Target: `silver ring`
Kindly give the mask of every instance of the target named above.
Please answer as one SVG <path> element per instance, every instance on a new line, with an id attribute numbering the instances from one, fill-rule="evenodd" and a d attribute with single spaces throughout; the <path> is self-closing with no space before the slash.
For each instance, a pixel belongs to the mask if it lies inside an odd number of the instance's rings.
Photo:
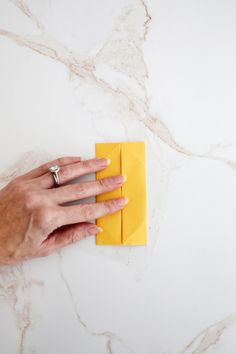
<path id="1" fill-rule="evenodd" d="M 60 175 L 59 177 L 60 166 L 56 165 L 49 167 L 49 172 L 51 172 L 53 176 L 55 183 L 56 187 L 60 186 Z"/>

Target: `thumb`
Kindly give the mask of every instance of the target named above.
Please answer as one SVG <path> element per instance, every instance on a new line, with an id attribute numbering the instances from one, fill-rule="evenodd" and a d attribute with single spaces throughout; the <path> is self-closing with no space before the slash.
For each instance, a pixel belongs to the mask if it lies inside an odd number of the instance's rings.
<path id="1" fill-rule="evenodd" d="M 87 237 L 87 236 L 91 236 L 97 234 L 103 230 L 95 224 L 89 223 L 84 222 L 84 223 L 73 224 L 64 226 L 57 229 L 50 234 L 46 240 L 44 240 L 41 246 L 42 248 L 40 253 L 43 255 L 47 255 L 51 253 L 56 250 L 79 241 Z"/>

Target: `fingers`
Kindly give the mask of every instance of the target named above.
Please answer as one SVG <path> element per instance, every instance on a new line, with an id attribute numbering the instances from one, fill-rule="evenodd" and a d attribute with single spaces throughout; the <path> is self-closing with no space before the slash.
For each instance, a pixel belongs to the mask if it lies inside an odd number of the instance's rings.
<path id="1" fill-rule="evenodd" d="M 58 219 L 60 223 L 59 227 L 60 226 L 69 224 L 73 224 L 88 221 L 93 220 L 106 215 L 115 213 L 123 208 L 127 203 L 128 199 L 123 197 L 121 198 L 108 200 L 104 202 L 95 203 L 87 204 L 83 204 L 72 206 L 63 206 L 59 207 L 58 214 Z"/>
<path id="2" fill-rule="evenodd" d="M 63 166 L 81 161 L 81 157 L 77 156 L 68 156 L 64 157 L 61 157 L 46 163 L 28 172 L 27 173 L 20 176 L 21 179 L 31 179 L 36 178 L 48 172 L 49 167 L 55 165 Z"/>
<path id="3" fill-rule="evenodd" d="M 123 182 L 126 180 L 126 176 L 118 175 L 119 176 L 114 176 L 90 182 L 83 182 L 60 187 L 60 188 L 51 189 L 49 192 L 51 193 L 51 200 L 53 200 L 58 204 L 62 204 L 68 202 L 90 197 L 107 192 L 111 191 L 118 188 L 122 186 Z"/>
<path id="4" fill-rule="evenodd" d="M 60 184 L 63 184 L 69 182 L 69 181 L 84 175 L 98 171 L 104 169 L 110 162 L 110 160 L 103 158 L 97 158 L 93 159 L 81 161 L 73 164 L 66 165 L 61 167 L 59 174 L 60 178 Z M 37 178 L 35 181 L 39 187 L 44 188 L 51 188 L 55 186 L 55 182 L 53 178 L 52 172 L 48 172 L 43 175 Z"/>
<path id="5" fill-rule="evenodd" d="M 41 247 L 40 254 L 38 254 L 42 256 L 47 255 L 58 249 L 70 244 L 77 242 L 89 236 L 95 235 L 101 231 L 99 227 L 92 223 L 79 223 L 81 224 L 68 225 L 64 227 L 58 229 L 51 234 L 43 243 Z"/>

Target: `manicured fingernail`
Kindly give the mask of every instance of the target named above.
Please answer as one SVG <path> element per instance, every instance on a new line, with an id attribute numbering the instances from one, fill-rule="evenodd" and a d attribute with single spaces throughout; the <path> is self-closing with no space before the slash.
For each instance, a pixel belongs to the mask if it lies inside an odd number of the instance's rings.
<path id="1" fill-rule="evenodd" d="M 105 159 L 107 160 L 107 165 L 110 165 L 111 161 L 111 159 L 109 158 Z"/>
<path id="2" fill-rule="evenodd" d="M 117 200 L 117 205 L 122 208 L 123 207 L 128 203 L 128 198 L 126 197 L 124 197 Z"/>
<path id="3" fill-rule="evenodd" d="M 126 175 L 121 175 L 114 177 L 114 179 L 115 183 L 120 184 L 126 181 L 127 177 Z"/>

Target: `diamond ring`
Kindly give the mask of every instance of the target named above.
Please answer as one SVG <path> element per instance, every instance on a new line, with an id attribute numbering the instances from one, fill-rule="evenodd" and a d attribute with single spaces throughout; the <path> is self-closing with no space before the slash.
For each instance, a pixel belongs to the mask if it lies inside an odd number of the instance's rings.
<path id="1" fill-rule="evenodd" d="M 49 167 L 49 172 L 51 172 L 53 176 L 55 183 L 57 187 L 60 185 L 60 178 L 59 176 L 60 166 L 56 165 Z"/>

